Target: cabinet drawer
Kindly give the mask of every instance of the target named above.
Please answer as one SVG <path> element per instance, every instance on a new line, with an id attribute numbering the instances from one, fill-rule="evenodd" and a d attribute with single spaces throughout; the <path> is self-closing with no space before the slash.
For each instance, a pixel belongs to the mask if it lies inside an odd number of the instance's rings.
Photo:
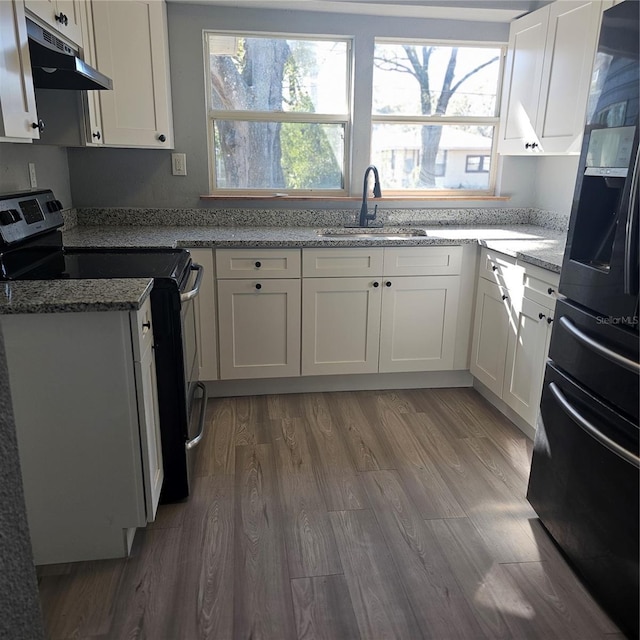
<path id="1" fill-rule="evenodd" d="M 522 287 L 524 268 L 516 264 L 516 259 L 506 255 L 489 249 L 483 248 L 481 252 L 479 272 L 480 277 L 508 288 Z"/>
<path id="2" fill-rule="evenodd" d="M 237 279 L 296 278 L 300 277 L 300 253 L 298 249 L 279 250 L 267 249 L 260 250 L 248 249 L 222 249 L 216 251 L 216 274 L 219 279 Z"/>
<path id="3" fill-rule="evenodd" d="M 383 269 L 383 248 L 324 248 L 320 249 L 304 249 L 302 258 L 303 264 L 303 277 L 344 277 L 381 276 Z"/>
<path id="4" fill-rule="evenodd" d="M 384 257 L 383 274 L 391 276 L 406 275 L 410 276 L 431 275 L 456 275 L 460 273 L 462 257 L 462 246 L 428 246 L 426 247 L 397 247 L 384 249 Z"/>
<path id="5" fill-rule="evenodd" d="M 559 274 L 531 265 L 525 265 L 523 278 L 524 290 L 524 297 L 547 307 L 553 310 L 558 293 Z"/>
<path id="6" fill-rule="evenodd" d="M 151 301 L 148 297 L 139 311 L 130 314 L 132 325 L 131 329 L 134 357 L 134 361 L 141 362 L 142 358 L 146 351 L 153 344 L 153 331 L 151 311 Z"/>

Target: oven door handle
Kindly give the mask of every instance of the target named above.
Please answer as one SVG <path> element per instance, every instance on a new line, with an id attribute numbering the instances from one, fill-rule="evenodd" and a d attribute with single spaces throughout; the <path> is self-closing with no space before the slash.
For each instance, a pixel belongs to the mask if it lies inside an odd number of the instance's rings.
<path id="1" fill-rule="evenodd" d="M 198 295 L 204 273 L 204 267 L 196 263 L 192 263 L 190 269 L 198 272 L 192 289 L 180 295 L 181 302 L 185 302 L 192 299 Z"/>
<path id="2" fill-rule="evenodd" d="M 562 316 L 559 321 L 560 325 L 577 340 L 601 356 L 618 365 L 636 374 L 640 374 L 640 363 L 637 362 L 603 345 L 581 330 L 566 316 Z"/>
<path id="3" fill-rule="evenodd" d="M 199 444 L 203 437 L 207 403 L 207 393 L 205 385 L 201 382 L 197 382 L 195 386 L 203 391 L 203 396 L 200 410 L 199 421 L 199 427 L 198 434 L 192 439 L 187 441 L 185 445 L 187 451 L 195 448 Z"/>
<path id="4" fill-rule="evenodd" d="M 632 452 L 626 449 L 600 431 L 575 408 L 566 398 L 555 382 L 551 382 L 548 387 L 560 406 L 575 423 L 585 432 L 613 453 L 623 459 L 637 468 L 640 468 L 640 458 Z"/>

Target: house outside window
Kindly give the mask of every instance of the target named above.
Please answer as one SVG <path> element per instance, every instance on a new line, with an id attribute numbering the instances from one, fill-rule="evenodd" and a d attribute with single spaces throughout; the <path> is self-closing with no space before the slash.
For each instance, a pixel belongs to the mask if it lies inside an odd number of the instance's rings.
<path id="1" fill-rule="evenodd" d="M 499 47 L 464 44 L 445 44 L 378 39 L 375 43 L 373 85 L 371 159 L 385 178 L 385 194 L 483 193 L 493 193 L 495 180 L 490 160 L 496 153 L 494 136 L 498 120 L 499 81 L 502 71 L 503 48 Z M 486 157 L 486 171 L 466 172 L 466 158 L 470 155 Z M 391 156 L 396 160 L 394 170 L 388 165 Z M 398 158 L 410 158 L 411 162 L 397 162 Z"/>
<path id="2" fill-rule="evenodd" d="M 236 33 L 205 32 L 205 64 L 207 85 L 210 180 L 213 192 L 251 194 L 289 192 L 347 195 L 350 127 L 350 90 L 351 48 L 349 40 L 300 37 L 285 35 L 256 35 Z"/>
<path id="3" fill-rule="evenodd" d="M 468 173 L 488 173 L 490 170 L 491 156 L 487 155 L 467 155 L 466 160 L 466 166 L 465 171 Z"/>

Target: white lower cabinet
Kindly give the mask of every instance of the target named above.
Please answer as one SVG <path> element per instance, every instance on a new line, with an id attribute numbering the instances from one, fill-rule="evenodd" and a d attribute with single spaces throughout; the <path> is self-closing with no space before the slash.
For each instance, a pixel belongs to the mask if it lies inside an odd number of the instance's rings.
<path id="1" fill-rule="evenodd" d="M 198 352 L 199 380 L 203 381 L 218 380 L 218 363 L 217 346 L 216 305 L 215 292 L 216 286 L 214 264 L 214 253 L 212 249 L 195 248 L 189 250 L 194 262 L 203 267 L 204 273 L 199 293 L 195 300 L 196 324 Z"/>
<path id="2" fill-rule="evenodd" d="M 215 266 L 217 278 L 217 296 L 220 380 L 300 376 L 301 303 L 300 274 L 300 249 L 221 249 L 215 251 Z"/>
<path id="3" fill-rule="evenodd" d="M 302 375 L 309 375 L 427 371 L 449 370 L 454 368 L 454 363 L 462 247 L 428 247 L 325 249 L 303 249 Z M 331 274 L 336 277 L 315 277 L 320 274 Z"/>
<path id="4" fill-rule="evenodd" d="M 379 372 L 431 371 L 448 370 L 453 369 L 460 278 L 455 276 L 384 277 L 380 338 Z"/>
<path id="5" fill-rule="evenodd" d="M 119 311 L 7 315 L 0 318 L 4 337 L 30 534 L 36 565 L 126 556 L 130 550 L 135 529 L 154 519 L 163 479 L 163 470 L 158 417 L 152 330 L 149 325 L 150 305 L 149 300 L 138 312 Z"/>
<path id="6" fill-rule="evenodd" d="M 304 278 L 303 285 L 302 375 L 373 373 L 378 372 L 381 301 L 383 297 L 379 279 L 364 277 L 346 277 L 342 278 Z"/>
<path id="7" fill-rule="evenodd" d="M 477 291 L 470 370 L 473 376 L 498 398 L 514 411 L 531 427 L 535 427 L 538 413 L 545 365 L 549 344 L 558 280 L 558 275 L 530 265 L 515 264 L 517 260 L 482 249 Z"/>

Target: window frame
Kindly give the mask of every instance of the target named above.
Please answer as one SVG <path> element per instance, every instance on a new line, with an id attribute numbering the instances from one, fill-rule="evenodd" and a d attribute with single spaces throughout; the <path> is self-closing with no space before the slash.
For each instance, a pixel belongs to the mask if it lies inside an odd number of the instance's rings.
<path id="1" fill-rule="evenodd" d="M 500 111 L 507 44 L 499 42 L 421 39 L 376 36 L 374 40 L 374 53 L 376 45 L 381 44 L 470 48 L 489 48 L 499 50 L 498 71 L 494 112 L 493 116 L 481 116 L 401 115 L 375 114 L 373 110 L 373 75 L 372 80 L 371 128 L 369 138 L 370 146 L 373 140 L 373 127 L 378 124 L 403 124 L 422 125 L 426 124 L 443 125 L 486 125 L 494 127 L 490 153 L 474 155 L 490 155 L 490 163 L 488 189 L 385 189 L 384 194 L 390 196 L 420 199 L 436 199 L 441 196 L 458 196 L 462 199 L 475 196 L 495 196 L 497 179 L 498 144 L 500 123 Z M 372 60 L 374 67 L 376 61 Z"/>
<path id="2" fill-rule="evenodd" d="M 273 197 L 279 195 L 326 197 L 346 197 L 350 196 L 351 178 L 352 136 L 353 106 L 354 46 L 353 37 L 288 32 L 252 31 L 203 29 L 203 63 L 205 79 L 205 104 L 207 116 L 207 144 L 209 187 L 209 193 L 213 196 L 258 196 Z M 281 111 L 219 110 L 211 108 L 212 87 L 209 60 L 209 34 L 251 38 L 276 38 L 292 40 L 340 42 L 346 44 L 347 63 L 345 88 L 347 112 L 340 114 Z M 247 188 L 233 189 L 217 187 L 215 145 L 214 140 L 216 119 L 261 122 L 337 124 L 343 126 L 344 133 L 342 166 L 342 189 L 261 189 Z"/>
<path id="3" fill-rule="evenodd" d="M 488 154 L 466 154 L 465 161 L 465 173 L 489 173 L 491 166 L 491 156 Z M 469 169 L 469 160 L 473 158 L 479 158 L 478 169 Z M 485 162 L 485 158 L 489 158 L 490 169 L 484 169 Z"/>

